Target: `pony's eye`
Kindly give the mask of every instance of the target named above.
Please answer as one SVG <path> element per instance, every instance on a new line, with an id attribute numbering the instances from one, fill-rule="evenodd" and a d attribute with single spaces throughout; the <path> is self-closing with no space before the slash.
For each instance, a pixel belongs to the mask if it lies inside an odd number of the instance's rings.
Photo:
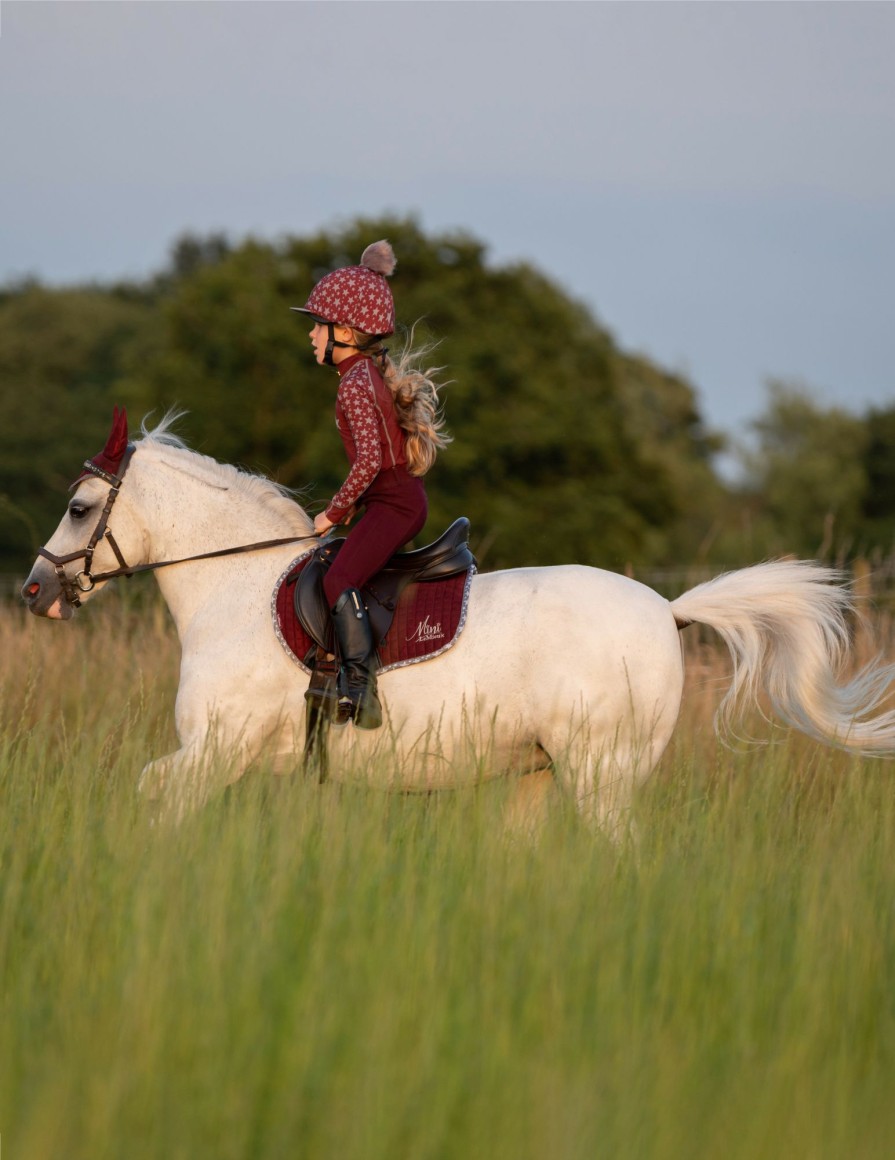
<path id="1" fill-rule="evenodd" d="M 72 503 L 69 508 L 70 517 L 74 520 L 82 520 L 86 515 L 89 509 L 86 505 L 79 503 Z"/>

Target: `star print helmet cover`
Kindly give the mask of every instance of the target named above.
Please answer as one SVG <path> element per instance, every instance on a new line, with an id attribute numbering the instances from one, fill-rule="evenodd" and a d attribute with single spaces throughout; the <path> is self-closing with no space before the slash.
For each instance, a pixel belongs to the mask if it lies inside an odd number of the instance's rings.
<path id="1" fill-rule="evenodd" d="M 290 308 L 307 315 L 318 321 L 350 327 L 365 334 L 380 337 L 391 335 L 395 328 L 395 314 L 393 298 L 386 279 L 392 274 L 397 263 L 390 243 L 383 239 L 372 244 L 365 249 L 359 265 L 342 268 L 325 275 L 314 287 L 304 307 Z"/>

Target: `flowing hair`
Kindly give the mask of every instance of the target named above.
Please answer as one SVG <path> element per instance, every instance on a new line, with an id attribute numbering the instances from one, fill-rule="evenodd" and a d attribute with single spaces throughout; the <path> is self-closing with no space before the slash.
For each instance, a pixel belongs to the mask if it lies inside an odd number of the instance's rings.
<path id="1" fill-rule="evenodd" d="M 405 435 L 405 452 L 409 474 L 423 477 L 431 468 L 439 451 L 453 440 L 444 429 L 444 418 L 439 403 L 440 386 L 435 379 L 444 368 L 440 366 L 423 367 L 423 363 L 436 347 L 437 343 L 428 343 L 413 349 L 414 328 L 412 326 L 405 343 L 393 359 L 383 345 L 381 338 L 354 331 L 356 348 L 375 358 L 394 400 L 397 420 Z"/>

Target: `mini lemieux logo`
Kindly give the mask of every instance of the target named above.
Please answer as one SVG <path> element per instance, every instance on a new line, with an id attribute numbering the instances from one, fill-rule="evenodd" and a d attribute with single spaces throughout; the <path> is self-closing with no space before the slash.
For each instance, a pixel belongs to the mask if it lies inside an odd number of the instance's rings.
<path id="1" fill-rule="evenodd" d="M 429 622 L 429 618 L 427 615 L 425 619 L 419 622 L 416 629 L 413 634 L 405 639 L 410 643 L 427 642 L 443 639 L 444 633 L 442 629 L 441 622 L 436 622 L 433 626 Z"/>

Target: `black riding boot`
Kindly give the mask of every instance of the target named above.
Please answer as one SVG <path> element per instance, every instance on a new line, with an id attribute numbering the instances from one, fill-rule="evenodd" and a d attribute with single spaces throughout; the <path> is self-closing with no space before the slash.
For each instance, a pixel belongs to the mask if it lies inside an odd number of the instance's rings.
<path id="1" fill-rule="evenodd" d="M 376 687 L 374 645 L 370 624 L 360 591 L 354 587 L 342 593 L 331 612 L 342 666 L 339 677 L 340 711 L 353 717 L 356 727 L 364 729 L 375 729 L 382 725 L 382 713 Z"/>

